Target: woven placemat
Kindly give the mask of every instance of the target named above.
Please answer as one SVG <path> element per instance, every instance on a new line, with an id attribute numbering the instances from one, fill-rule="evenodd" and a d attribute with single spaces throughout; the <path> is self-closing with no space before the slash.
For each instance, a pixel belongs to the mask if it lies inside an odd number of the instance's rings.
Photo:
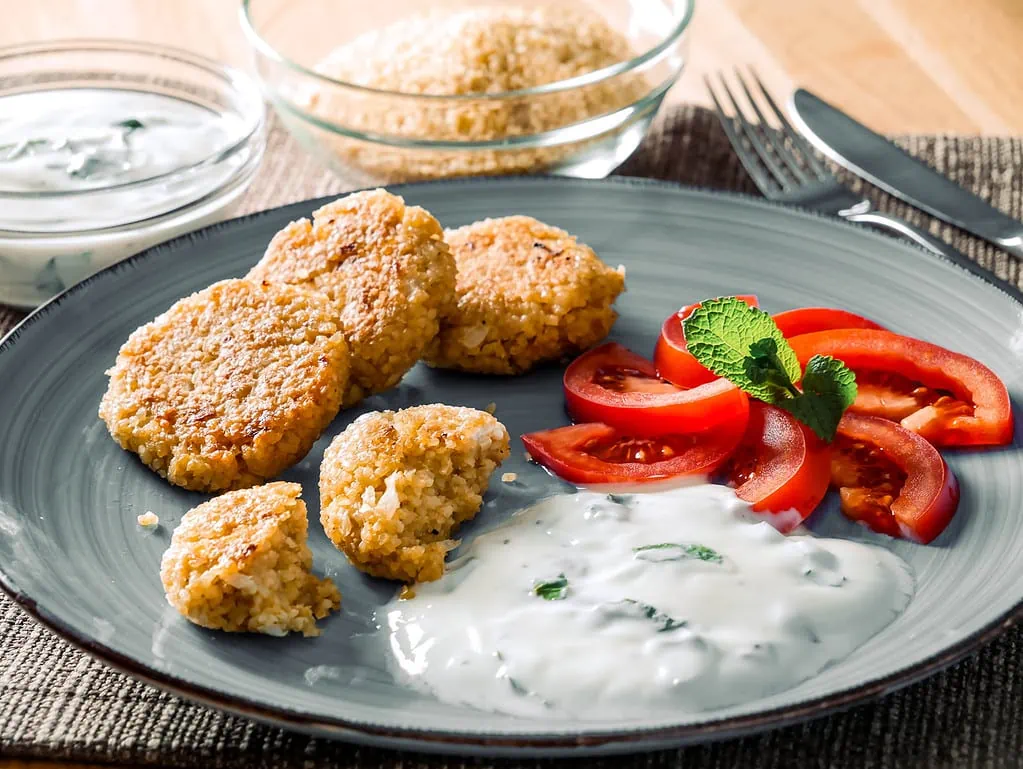
<path id="1" fill-rule="evenodd" d="M 312 739 L 197 706 L 114 672 L 54 637 L 0 596 L 0 756 L 191 768 L 328 767 L 453 769 L 466 766 L 541 767 L 553 762 L 466 760 L 404 754 Z M 682 767 L 689 769 L 808 769 L 962 767 L 990 769 L 1023 766 L 1023 628 L 1014 629 L 972 658 L 931 679 L 845 713 L 755 737 L 651 754 L 563 763 L 619 769 Z M 712 115 L 702 109 L 680 108 L 664 116 L 643 147 L 620 172 L 721 189 L 754 191 Z M 1023 138 L 905 137 L 899 143 L 947 175 L 1017 217 L 1023 217 Z M 242 204 L 240 214 L 348 189 L 345 182 L 324 171 L 275 125 L 261 172 Z M 869 189 L 881 208 L 925 225 L 1001 277 L 1020 284 L 1020 262 L 948 226 L 931 221 L 909 207 Z M 22 314 L 0 307 L 0 333 L 12 326 Z"/>

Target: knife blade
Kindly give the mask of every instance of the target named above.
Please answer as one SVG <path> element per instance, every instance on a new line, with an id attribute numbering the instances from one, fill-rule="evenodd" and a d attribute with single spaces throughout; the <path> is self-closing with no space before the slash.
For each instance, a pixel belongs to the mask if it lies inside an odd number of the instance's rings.
<path id="1" fill-rule="evenodd" d="M 797 89 L 790 101 L 790 111 L 797 126 L 810 143 L 832 160 L 891 194 L 934 216 L 974 234 L 1018 256 L 1023 256 L 1023 223 L 1010 217 L 902 150 L 894 144 L 805 89 Z"/>

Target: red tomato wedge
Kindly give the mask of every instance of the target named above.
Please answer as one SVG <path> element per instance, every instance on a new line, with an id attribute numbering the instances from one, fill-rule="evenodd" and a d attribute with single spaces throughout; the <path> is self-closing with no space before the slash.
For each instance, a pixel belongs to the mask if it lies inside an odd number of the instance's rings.
<path id="1" fill-rule="evenodd" d="M 735 452 L 724 465 L 722 473 L 729 482 L 736 486 L 736 495 L 751 504 L 754 511 L 762 514 L 783 534 L 795 528 L 813 512 L 825 496 L 829 486 L 831 453 L 827 445 L 785 411 L 758 401 L 751 401 L 750 414 L 745 433 Z"/>
<path id="2" fill-rule="evenodd" d="M 651 362 L 616 343 L 607 343 L 582 355 L 567 368 L 564 377 L 566 408 L 574 421 L 604 423 L 619 430 L 624 435 L 646 437 L 663 435 L 700 433 L 719 428 L 738 437 L 745 428 L 749 408 L 747 396 L 727 380 L 719 379 L 693 389 L 682 389 L 659 378 Z"/>
<path id="3" fill-rule="evenodd" d="M 580 485 L 629 484 L 650 482 L 688 475 L 713 473 L 733 451 L 741 434 L 730 434 L 724 430 L 701 434 L 672 435 L 655 438 L 637 438 L 624 435 L 608 425 L 596 423 L 574 425 L 522 435 L 522 440 L 532 458 L 566 481 Z"/>
<path id="4" fill-rule="evenodd" d="M 701 303 L 685 306 L 665 320 L 655 349 L 654 362 L 658 374 L 668 381 L 682 387 L 695 387 L 714 380 L 716 376 L 700 364 L 693 355 L 688 352 L 682 323 Z M 839 309 L 810 307 L 785 311 L 772 316 L 785 338 L 802 334 L 835 329 L 858 328 L 885 330 L 881 326 L 868 319 L 851 312 Z M 758 298 L 753 295 L 741 295 L 736 297 L 752 307 L 758 307 Z"/>
<path id="5" fill-rule="evenodd" d="M 811 333 L 789 339 L 803 367 L 813 355 L 830 355 L 846 363 L 857 375 L 858 397 L 849 412 L 889 419 L 922 436 L 937 446 L 1003 445 L 1012 441 L 1014 427 L 1010 399 L 1006 387 L 995 373 L 976 360 L 933 344 L 884 331 L 864 329 L 847 329 Z"/>
<path id="6" fill-rule="evenodd" d="M 847 414 L 841 420 L 836 439 L 832 444 L 831 483 L 839 489 L 842 511 L 847 517 L 862 523 L 875 531 L 925 544 L 935 539 L 948 525 L 955 513 L 959 499 L 958 481 L 939 453 L 927 440 L 893 422 L 875 417 Z"/>
<path id="7" fill-rule="evenodd" d="M 772 316 L 784 337 L 788 338 L 804 334 L 830 330 L 858 328 L 880 330 L 887 330 L 878 324 L 854 313 L 839 309 L 810 307 L 783 311 Z"/>
<path id="8" fill-rule="evenodd" d="M 654 362 L 657 373 L 664 379 L 681 387 L 692 388 L 714 381 L 718 377 L 700 363 L 687 349 L 682 323 L 693 311 L 700 307 L 702 303 L 697 303 L 683 307 L 667 318 L 662 326 L 661 334 L 655 346 Z M 739 295 L 735 297 L 752 307 L 759 307 L 756 295 Z"/>

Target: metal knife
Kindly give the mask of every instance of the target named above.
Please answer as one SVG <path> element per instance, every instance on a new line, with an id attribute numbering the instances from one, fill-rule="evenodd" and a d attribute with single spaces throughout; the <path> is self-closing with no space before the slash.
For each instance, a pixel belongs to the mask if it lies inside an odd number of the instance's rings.
<path id="1" fill-rule="evenodd" d="M 801 133 L 820 151 L 839 164 L 891 194 L 941 219 L 978 236 L 1017 256 L 1023 257 L 1023 222 L 1017 221 L 961 187 L 815 95 L 803 89 L 797 89 L 790 101 L 790 112 Z"/>

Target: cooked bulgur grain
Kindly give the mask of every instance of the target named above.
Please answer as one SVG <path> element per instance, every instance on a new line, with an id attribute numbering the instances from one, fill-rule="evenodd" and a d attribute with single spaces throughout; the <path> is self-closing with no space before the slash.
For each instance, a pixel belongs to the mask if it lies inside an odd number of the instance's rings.
<path id="1" fill-rule="evenodd" d="M 332 51 L 315 69 L 336 80 L 385 91 L 422 95 L 485 95 L 531 88 L 582 75 L 634 57 L 629 41 L 592 9 L 548 5 L 543 7 L 484 7 L 455 11 L 442 9 L 409 17 L 381 29 L 370 31 Z M 410 100 L 396 109 L 394 99 L 335 87 L 317 89 L 308 96 L 305 108 L 323 119 L 361 132 L 430 140 L 483 141 L 534 134 L 574 124 L 631 105 L 652 89 L 644 76 L 628 72 L 592 85 L 553 93 L 485 102 L 470 100 Z M 323 135 L 344 159 L 372 174 L 391 180 L 470 174 L 527 172 L 551 165 L 580 149 L 580 143 L 518 150 L 439 151 L 368 145 L 348 139 Z"/>
<path id="2" fill-rule="evenodd" d="M 162 556 L 161 577 L 168 602 L 191 622 L 205 627 L 233 632 L 255 632 L 280 636 L 295 630 L 311 637 L 320 634 L 315 622 L 340 606 L 340 594 L 332 581 L 311 575 L 312 555 L 306 543 L 308 526 L 306 506 L 300 498 L 301 487 L 296 483 L 276 482 L 254 488 L 230 492 L 207 501 L 187 513 L 173 534 L 171 546 Z"/>
<path id="3" fill-rule="evenodd" d="M 492 473 L 509 454 L 509 436 L 504 426 L 489 414 L 475 409 L 434 404 L 394 411 L 374 412 L 361 416 L 333 441 L 325 454 L 320 472 L 321 522 L 328 536 L 356 567 L 375 576 L 411 582 L 437 580 L 443 575 L 445 554 L 456 544 L 450 539 L 459 525 L 477 514 Z"/>
<path id="4" fill-rule="evenodd" d="M 226 280 L 178 301 L 166 312 L 134 332 L 120 350 L 98 412 L 121 447 L 136 453 L 144 463 L 174 484 L 200 492 L 251 486 L 277 474 L 302 458 L 339 409 L 348 374 L 348 352 L 335 307 L 322 295 L 296 287 L 263 285 L 244 280 Z"/>
<path id="5" fill-rule="evenodd" d="M 321 291 L 340 307 L 340 317 L 351 353 L 351 381 L 344 397 L 344 405 L 350 406 L 367 395 L 392 388 L 419 359 L 438 330 L 439 316 L 449 310 L 454 300 L 454 264 L 438 221 L 421 207 L 406 206 L 402 198 L 378 189 L 349 195 L 315 210 L 312 223 L 307 218 L 293 222 L 274 236 L 262 260 L 249 272 L 249 279 L 301 285 Z"/>
<path id="6" fill-rule="evenodd" d="M 558 359 L 581 351 L 607 336 L 617 316 L 611 305 L 624 289 L 623 274 L 606 266 L 590 248 L 566 232 L 523 215 L 496 219 L 488 219 L 445 233 L 457 266 L 457 309 L 442 321 L 440 333 L 428 350 L 426 361 L 433 366 L 489 374 L 519 374 L 540 362 Z"/>

